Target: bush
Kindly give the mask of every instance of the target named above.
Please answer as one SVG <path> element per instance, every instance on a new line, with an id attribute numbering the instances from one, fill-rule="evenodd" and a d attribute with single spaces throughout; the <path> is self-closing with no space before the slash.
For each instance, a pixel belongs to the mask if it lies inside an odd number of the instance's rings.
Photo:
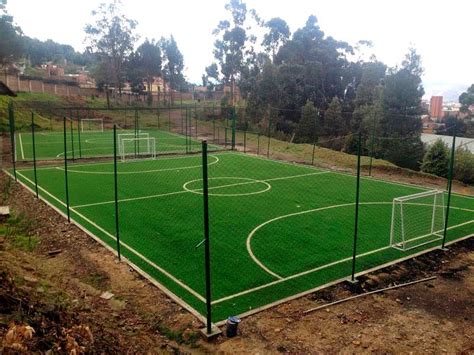
<path id="1" fill-rule="evenodd" d="M 453 175 L 454 179 L 458 180 L 466 184 L 474 184 L 474 154 L 465 148 L 459 147 L 456 151 L 455 162 L 453 171 Z"/>
<path id="2" fill-rule="evenodd" d="M 445 143 L 441 139 L 437 139 L 434 144 L 431 145 L 428 150 L 424 156 L 423 161 L 420 169 L 424 172 L 436 175 L 442 177 L 447 177 L 448 172 L 449 158 L 449 149 Z"/>

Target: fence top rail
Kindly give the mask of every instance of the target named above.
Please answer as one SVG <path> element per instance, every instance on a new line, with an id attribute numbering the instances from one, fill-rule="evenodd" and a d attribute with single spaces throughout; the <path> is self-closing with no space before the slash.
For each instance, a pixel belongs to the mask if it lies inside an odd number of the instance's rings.
<path id="1" fill-rule="evenodd" d="M 424 191 L 419 193 L 408 195 L 403 196 L 394 198 L 394 201 L 401 202 L 414 199 L 431 196 L 433 195 L 445 193 L 443 191 L 438 189 L 433 189 L 435 190 Z"/>

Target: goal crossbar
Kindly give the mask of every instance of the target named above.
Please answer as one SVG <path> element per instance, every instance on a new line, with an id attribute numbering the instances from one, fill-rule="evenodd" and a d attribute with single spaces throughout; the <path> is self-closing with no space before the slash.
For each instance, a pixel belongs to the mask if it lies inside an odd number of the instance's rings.
<path id="1" fill-rule="evenodd" d="M 408 195 L 403 196 L 394 198 L 395 201 L 401 201 L 399 202 L 406 201 L 407 201 L 420 198 L 434 195 L 443 193 L 443 191 L 439 190 L 427 190 L 429 191 L 424 191 L 419 193 Z"/>
<path id="2" fill-rule="evenodd" d="M 121 138 L 119 145 L 119 151 L 122 161 L 126 161 L 127 157 L 132 157 L 132 159 L 145 158 L 156 159 L 156 141 L 154 137 L 134 137 L 132 138 Z"/>

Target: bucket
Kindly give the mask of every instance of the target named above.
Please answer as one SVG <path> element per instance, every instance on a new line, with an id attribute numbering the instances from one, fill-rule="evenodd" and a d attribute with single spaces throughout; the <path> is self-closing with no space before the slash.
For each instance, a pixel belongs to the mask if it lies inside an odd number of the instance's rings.
<path id="1" fill-rule="evenodd" d="M 234 317 L 230 317 L 227 319 L 226 336 L 229 338 L 234 337 L 237 335 L 238 325 L 241 321 L 238 317 L 232 316 Z"/>

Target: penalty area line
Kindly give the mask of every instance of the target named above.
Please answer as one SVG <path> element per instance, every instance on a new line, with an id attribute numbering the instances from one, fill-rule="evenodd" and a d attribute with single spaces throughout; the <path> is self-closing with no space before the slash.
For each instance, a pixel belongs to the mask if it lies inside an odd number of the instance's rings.
<path id="1" fill-rule="evenodd" d="M 221 298 L 211 302 L 212 305 L 220 303 L 263 289 L 285 282 L 289 280 L 301 277 L 311 273 L 316 272 L 335 265 L 352 260 L 352 257 L 348 257 L 343 259 L 308 270 L 283 278 L 276 280 L 266 284 L 262 285 Z M 355 259 L 362 257 L 382 251 L 391 248 L 391 246 L 386 246 L 381 248 L 361 254 L 357 255 Z M 446 228 L 449 230 L 457 228 L 474 222 L 473 220 L 456 225 Z M 400 261 L 408 258 L 412 258 L 416 256 L 416 253 L 415 255 L 400 259 Z M 395 264 L 399 259 L 393 261 Z M 422 251 L 423 254 L 426 251 Z"/>

